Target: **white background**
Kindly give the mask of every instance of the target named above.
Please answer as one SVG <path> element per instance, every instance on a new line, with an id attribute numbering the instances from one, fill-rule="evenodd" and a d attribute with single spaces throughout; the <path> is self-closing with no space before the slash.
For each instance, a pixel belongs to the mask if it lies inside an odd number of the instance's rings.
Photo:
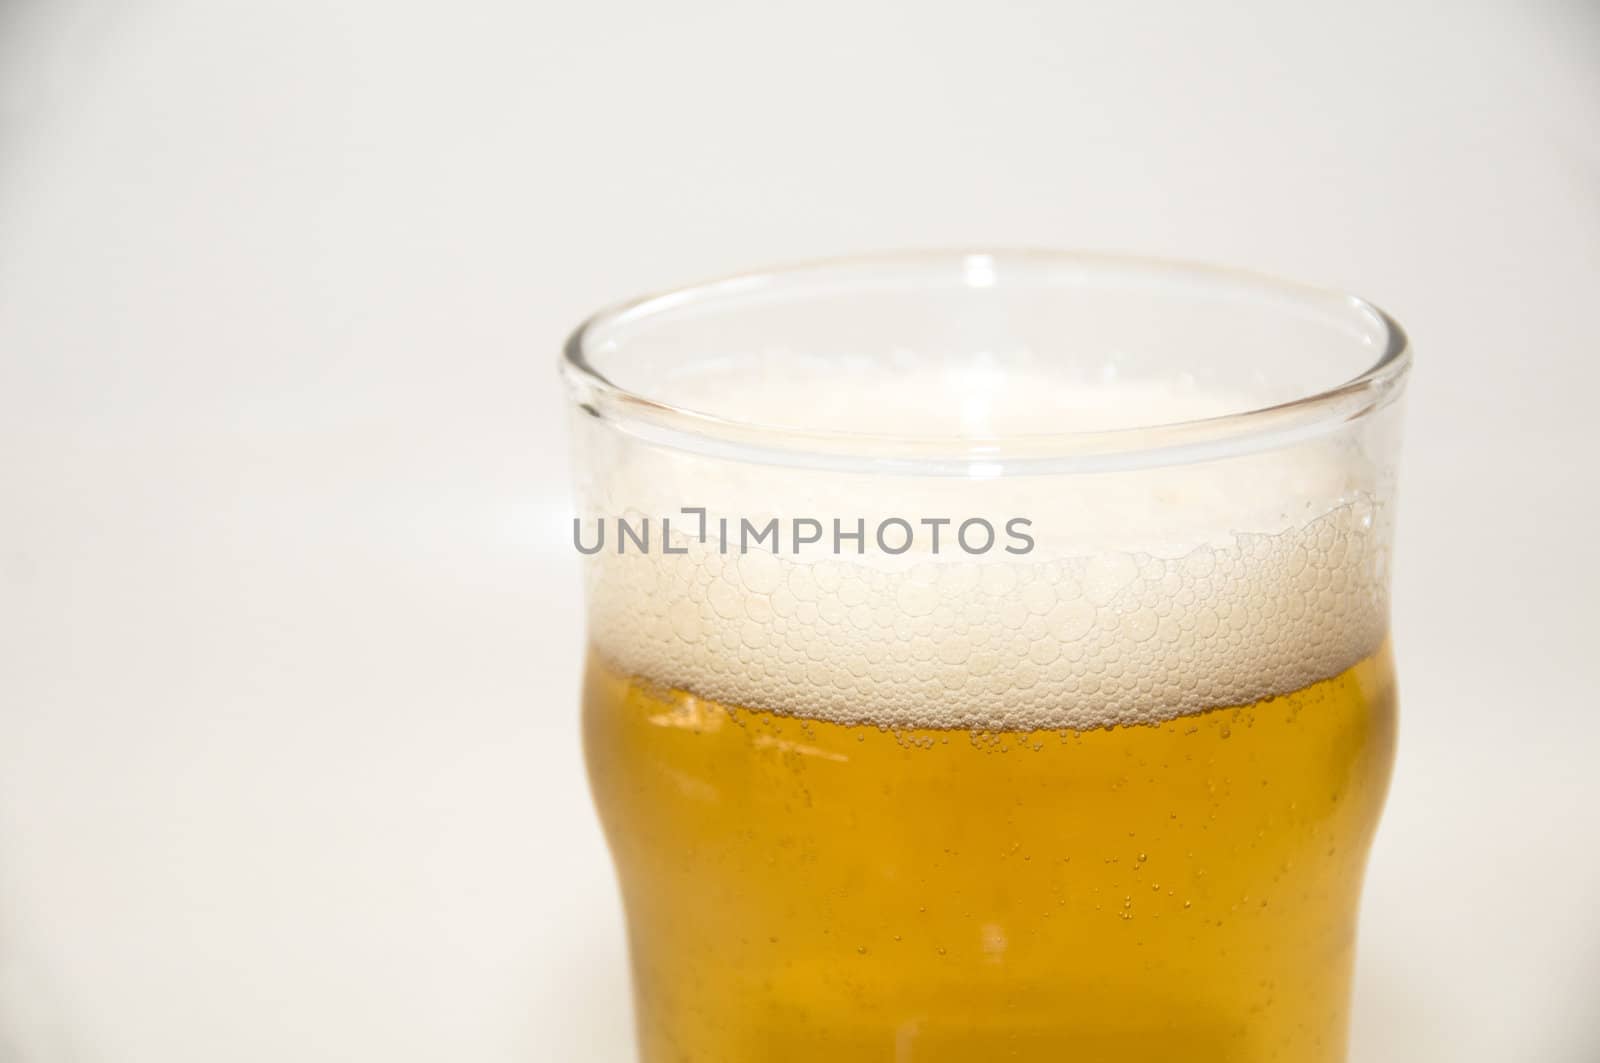
<path id="1" fill-rule="evenodd" d="M 1600 716 L 1595 699 L 1600 260 L 1600 7 L 1578 2 L 1459 4 L 586 3 L 0 0 L 0 1060 L 15 1061 L 627 1060 L 631 1037 L 619 906 L 580 770 L 574 697 L 582 643 L 577 567 L 566 546 L 564 415 L 552 365 L 563 333 L 595 304 L 753 264 L 872 248 L 984 244 L 1083 247 L 1216 260 L 1355 290 L 1396 313 L 1416 343 L 1395 596 L 1404 714 L 1401 755 L 1366 894 L 1354 1035 L 1355 1061 L 1600 1061 Z"/>

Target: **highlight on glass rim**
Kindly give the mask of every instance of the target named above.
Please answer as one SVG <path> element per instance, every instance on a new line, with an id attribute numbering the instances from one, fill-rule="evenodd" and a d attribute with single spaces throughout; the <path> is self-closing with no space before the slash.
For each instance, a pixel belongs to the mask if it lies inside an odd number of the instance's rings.
<path id="1" fill-rule="evenodd" d="M 1388 595 L 1401 395 L 1410 356 L 1400 327 L 1363 300 L 1215 267 L 1066 253 L 977 251 L 863 257 L 755 273 L 630 302 L 589 319 L 565 350 L 589 616 L 582 728 L 591 789 L 613 856 L 628 921 L 639 1057 L 645 1063 L 969 1063 L 977 1060 L 1234 1063 L 1333 1063 L 1344 1059 L 1357 904 L 1394 757 L 1397 702 Z M 1028 550 L 964 549 L 954 529 L 1025 528 Z"/>

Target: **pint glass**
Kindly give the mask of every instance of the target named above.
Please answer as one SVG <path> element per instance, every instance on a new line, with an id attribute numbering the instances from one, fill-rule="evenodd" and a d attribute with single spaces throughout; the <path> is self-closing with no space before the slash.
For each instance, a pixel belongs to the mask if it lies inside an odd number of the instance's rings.
<path id="1" fill-rule="evenodd" d="M 1409 360 L 1404 334 L 1382 311 L 1351 297 L 1214 268 L 1083 255 L 995 251 L 862 258 L 751 274 L 636 301 L 596 315 L 570 338 L 563 365 L 572 403 L 578 489 L 572 540 L 586 570 L 589 653 L 581 713 L 591 788 L 614 858 L 628 925 L 640 1058 L 647 1063 L 1178 1063 L 1330 1063 L 1344 1058 L 1358 893 L 1391 766 L 1397 719 L 1387 597 L 1401 390 Z"/>

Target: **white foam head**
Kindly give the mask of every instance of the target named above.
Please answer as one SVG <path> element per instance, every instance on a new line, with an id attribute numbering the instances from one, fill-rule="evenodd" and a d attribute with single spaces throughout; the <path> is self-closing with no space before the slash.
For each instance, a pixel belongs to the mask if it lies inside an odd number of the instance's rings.
<path id="1" fill-rule="evenodd" d="M 589 542 L 597 520 L 611 523 L 604 549 L 587 559 L 591 638 L 599 653 L 624 671 L 723 702 L 839 722 L 987 730 L 1077 728 L 1149 722 L 1287 692 L 1342 671 L 1378 647 L 1387 626 L 1388 466 L 1370 456 L 1356 428 L 1246 457 L 1113 473 L 952 478 L 827 471 L 746 463 L 643 443 L 594 420 L 579 430 L 587 471 L 580 510 Z M 869 424 L 881 432 L 1079 430 L 1190 419 L 1240 409 L 1239 400 L 1175 380 L 1063 385 L 1017 373 L 963 380 L 878 367 L 806 382 L 791 364 L 783 377 L 741 381 L 738 401 L 757 423 L 831 427 Z M 790 533 L 797 518 L 865 526 L 864 552 L 832 553 L 830 540 L 793 552 Z M 985 518 L 998 532 L 994 548 L 974 555 L 952 543 L 953 528 L 966 518 Z M 778 519 L 781 551 L 739 551 L 740 518 L 757 527 Z M 904 519 L 919 534 L 903 554 L 878 549 L 873 530 L 890 518 Z M 614 518 L 653 523 L 651 550 L 618 552 Z M 1007 553 L 1006 522 L 1021 517 L 1034 546 L 1026 554 Z M 684 507 L 705 508 L 711 533 L 703 543 Z M 951 518 L 936 554 L 925 520 Z M 720 518 L 729 518 L 734 540 L 725 554 L 716 535 Z M 661 550 L 662 517 L 670 521 L 672 554 Z M 796 403 L 809 393 L 827 402 Z"/>

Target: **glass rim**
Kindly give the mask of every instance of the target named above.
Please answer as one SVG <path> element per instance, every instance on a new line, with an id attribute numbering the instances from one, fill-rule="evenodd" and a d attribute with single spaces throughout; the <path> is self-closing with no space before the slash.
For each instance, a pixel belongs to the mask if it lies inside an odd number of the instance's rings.
<path id="1" fill-rule="evenodd" d="M 1195 463 L 1273 450 L 1315 438 L 1384 407 L 1400 395 L 1412 358 L 1408 337 L 1395 319 L 1371 302 L 1333 289 L 1303 284 L 1252 271 L 1197 262 L 1098 252 L 974 248 L 872 253 L 803 261 L 737 273 L 630 299 L 602 308 L 579 324 L 564 343 L 559 367 L 579 410 L 643 440 L 718 458 L 851 472 L 987 477 L 1020 473 L 1106 472 Z M 682 407 L 615 383 L 594 364 L 591 348 L 598 334 L 687 307 L 738 303 L 739 298 L 856 270 L 924 269 L 944 263 L 993 277 L 993 266 L 1000 262 L 1140 273 L 1148 276 L 1202 280 L 1237 294 L 1274 296 L 1306 306 L 1338 307 L 1382 331 L 1379 358 L 1356 376 L 1289 400 L 1210 417 L 1109 429 L 983 436 L 957 434 L 917 435 L 799 428 L 744 420 Z"/>

